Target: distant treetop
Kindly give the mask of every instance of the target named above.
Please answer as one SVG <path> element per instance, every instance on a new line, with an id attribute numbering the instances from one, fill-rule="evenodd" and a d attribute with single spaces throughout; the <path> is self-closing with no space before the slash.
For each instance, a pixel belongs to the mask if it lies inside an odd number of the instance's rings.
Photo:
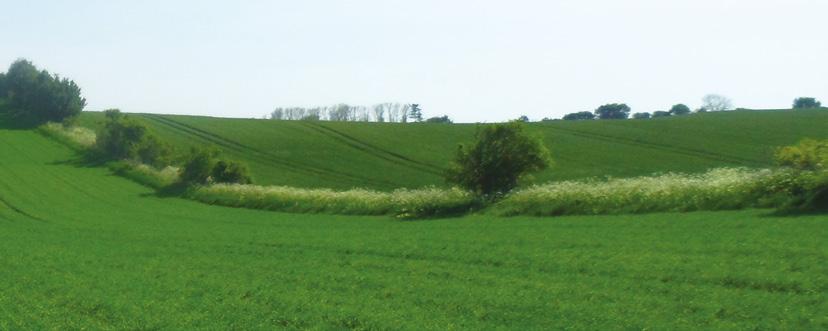
<path id="1" fill-rule="evenodd" d="M 627 119 L 631 110 L 630 107 L 625 104 L 614 103 L 612 104 L 606 104 L 599 107 L 594 111 L 595 115 L 600 119 Z"/>
<path id="2" fill-rule="evenodd" d="M 799 109 L 820 108 L 821 106 L 821 102 L 817 101 L 815 98 L 809 97 L 802 97 L 795 99 L 793 103 L 793 108 L 795 109 Z"/>

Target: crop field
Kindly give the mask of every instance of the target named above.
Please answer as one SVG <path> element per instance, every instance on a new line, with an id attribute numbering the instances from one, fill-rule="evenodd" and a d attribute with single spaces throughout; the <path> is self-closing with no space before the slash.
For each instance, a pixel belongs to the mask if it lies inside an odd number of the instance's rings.
<path id="1" fill-rule="evenodd" d="M 245 119 L 226 119 L 190 116 L 135 114 L 161 137 L 183 150 L 195 145 L 216 145 L 230 157 L 247 162 L 257 183 L 307 187 L 346 189 L 356 187 L 391 190 L 403 187 L 416 188 L 430 185 L 444 186 L 443 172 L 459 143 L 473 140 L 476 125 L 317 122 L 309 121 L 269 121 Z M 609 176 L 616 177 L 640 176 L 660 172 L 702 172 L 714 167 L 769 167 L 775 147 L 793 144 L 804 137 L 828 138 L 828 111 L 745 111 L 712 113 L 647 120 L 609 121 L 559 121 L 528 124 L 529 131 L 542 137 L 552 153 L 555 164 L 551 168 L 534 176 L 536 182 Z M 85 112 L 80 120 L 82 125 L 95 128 L 103 119 L 102 113 Z"/>
<path id="2" fill-rule="evenodd" d="M 85 163 L 68 148 L 31 130 L 0 130 L 0 329 L 315 329 L 326 330 L 439 329 L 671 329 L 828 329 L 828 215 L 775 216 L 767 210 L 551 218 L 475 216 L 406 222 L 391 218 L 294 214 L 220 207 L 169 197 Z M 162 135 L 180 145 L 214 142 L 232 155 L 249 161 L 259 181 L 330 187 L 439 184 L 439 175 L 426 175 L 449 160 L 444 151 L 473 134 L 474 126 L 410 126 L 322 123 L 253 121 L 146 115 L 145 119 Z M 706 117 L 619 123 L 536 123 L 531 128 L 546 137 L 560 166 L 538 178 L 575 178 L 609 173 L 618 176 L 668 170 L 702 170 L 717 164 L 767 165 L 767 146 L 790 143 L 805 135 L 825 136 L 825 115 L 807 112 L 783 118 L 776 113 L 720 114 L 720 123 L 701 122 L 694 128 L 685 128 Z M 564 172 L 575 163 L 582 169 Z"/>

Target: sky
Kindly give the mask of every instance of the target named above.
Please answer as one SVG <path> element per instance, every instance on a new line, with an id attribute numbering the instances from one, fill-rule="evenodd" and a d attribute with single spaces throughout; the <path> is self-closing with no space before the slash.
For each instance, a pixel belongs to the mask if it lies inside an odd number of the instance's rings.
<path id="1" fill-rule="evenodd" d="M 50 71 L 77 81 L 88 101 L 87 110 L 119 108 L 123 111 L 253 118 L 260 118 L 276 107 L 321 106 L 343 103 L 369 105 L 384 102 L 419 103 L 426 117 L 447 115 L 458 122 L 496 122 L 527 115 L 530 119 L 557 118 L 569 112 L 590 111 L 605 103 L 627 103 L 634 112 L 665 110 L 679 102 L 697 108 L 705 94 L 716 93 L 729 97 L 737 108 L 788 108 L 795 97 L 810 96 L 828 103 L 828 29 L 825 24 L 828 0 L 655 0 L 499 1 L 433 0 L 319 1 L 0 1 L 0 67 L 23 57 Z"/>

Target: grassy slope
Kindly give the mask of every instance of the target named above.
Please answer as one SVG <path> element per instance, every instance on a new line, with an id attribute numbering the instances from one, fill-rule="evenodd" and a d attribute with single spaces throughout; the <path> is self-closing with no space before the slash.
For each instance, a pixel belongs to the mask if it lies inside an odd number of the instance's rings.
<path id="1" fill-rule="evenodd" d="M 386 218 L 296 215 L 209 206 L 175 198 L 159 198 L 148 189 L 108 174 L 106 170 L 73 165 L 74 155 L 67 148 L 30 131 L 0 131 L 0 329 L 156 329 L 267 329 L 282 328 L 363 329 L 644 329 L 827 329 L 828 325 L 826 295 L 828 279 L 828 229 L 825 216 L 769 217 L 758 211 L 599 217 L 523 218 L 474 217 L 405 223 Z"/>
<path id="2" fill-rule="evenodd" d="M 184 149 L 191 145 L 216 144 L 231 157 L 247 161 L 257 181 L 264 184 L 278 184 L 306 187 L 329 187 L 338 188 L 367 187 L 381 189 L 443 184 L 441 170 L 450 160 L 458 143 L 471 141 L 476 125 L 303 122 L 274 121 L 165 115 L 137 115 L 168 141 Z M 601 176 L 627 177 L 667 171 L 698 172 L 720 166 L 738 166 L 761 167 L 770 165 L 772 151 L 776 146 L 792 144 L 804 137 L 828 138 L 828 111 L 755 111 L 715 113 L 659 119 L 631 121 L 593 121 L 536 123 L 530 124 L 530 130 L 543 137 L 557 162 L 552 168 L 536 176 L 536 181 L 543 181 Z M 84 113 L 82 124 L 93 126 L 102 118 L 100 113 Z"/>

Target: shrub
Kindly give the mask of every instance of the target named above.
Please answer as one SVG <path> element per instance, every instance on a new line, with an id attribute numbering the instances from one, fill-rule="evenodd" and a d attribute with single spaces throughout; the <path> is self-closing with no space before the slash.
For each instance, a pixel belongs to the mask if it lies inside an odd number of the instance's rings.
<path id="1" fill-rule="evenodd" d="M 646 112 L 642 112 L 644 113 L 637 113 L 633 114 L 633 119 L 647 119 L 651 118 L 651 114 Z"/>
<path id="2" fill-rule="evenodd" d="M 792 169 L 796 175 L 795 179 L 776 186 L 778 191 L 789 197 L 782 210 L 802 210 L 806 211 L 821 210 L 828 210 L 828 140 L 819 141 L 812 139 L 805 139 L 796 145 L 780 148 L 775 155 L 777 163 L 781 166 Z"/>
<path id="3" fill-rule="evenodd" d="M 591 112 L 587 111 L 581 111 L 583 112 L 579 112 L 567 114 L 561 119 L 565 120 L 591 120 L 595 118 L 595 114 Z"/>
<path id="4" fill-rule="evenodd" d="M 118 160 L 130 160 L 142 162 L 160 168 L 169 165 L 171 161 L 172 150 L 170 146 L 162 141 L 152 134 L 147 126 L 130 118 L 116 109 L 105 110 L 106 123 L 98 132 L 96 146 L 97 151 L 107 159 Z"/>
<path id="5" fill-rule="evenodd" d="M 219 160 L 214 165 L 211 176 L 213 181 L 217 183 L 227 183 L 250 184 L 252 181 L 247 168 L 245 165 L 237 162 Z"/>
<path id="6" fill-rule="evenodd" d="M 449 124 L 453 123 L 451 119 L 446 115 L 438 117 L 432 117 L 425 120 L 426 123 L 444 123 Z"/>
<path id="7" fill-rule="evenodd" d="M 801 97 L 796 99 L 795 99 L 793 103 L 793 109 L 801 109 L 820 108 L 822 103 L 818 101 L 814 98 L 810 97 Z"/>
<path id="8" fill-rule="evenodd" d="M 74 81 L 51 74 L 47 70 L 40 71 L 29 61 L 21 59 L 14 62 L 4 76 L 2 86 L 0 91 L 7 100 L 13 116 L 20 122 L 38 124 L 51 121 L 58 122 L 78 115 L 86 105 L 86 100 L 79 95 L 81 91 Z"/>
<path id="9" fill-rule="evenodd" d="M 595 115 L 600 119 L 627 119 L 631 110 L 630 107 L 625 104 L 609 104 L 603 105 L 598 108 L 594 111 Z"/>
<path id="10" fill-rule="evenodd" d="M 208 184 L 214 168 L 217 162 L 218 150 L 214 148 L 192 148 L 189 155 L 186 158 L 183 164 L 180 177 L 181 181 L 187 184 Z"/>
<path id="11" fill-rule="evenodd" d="M 447 180 L 477 194 L 490 197 L 494 195 L 508 192 L 515 187 L 520 179 L 530 172 L 545 169 L 549 163 L 549 153 L 539 138 L 533 137 L 525 133 L 524 126 L 521 122 L 511 122 L 509 123 L 492 125 L 479 128 L 476 137 L 476 142 L 469 147 L 459 146 L 455 159 L 447 171 Z"/>

